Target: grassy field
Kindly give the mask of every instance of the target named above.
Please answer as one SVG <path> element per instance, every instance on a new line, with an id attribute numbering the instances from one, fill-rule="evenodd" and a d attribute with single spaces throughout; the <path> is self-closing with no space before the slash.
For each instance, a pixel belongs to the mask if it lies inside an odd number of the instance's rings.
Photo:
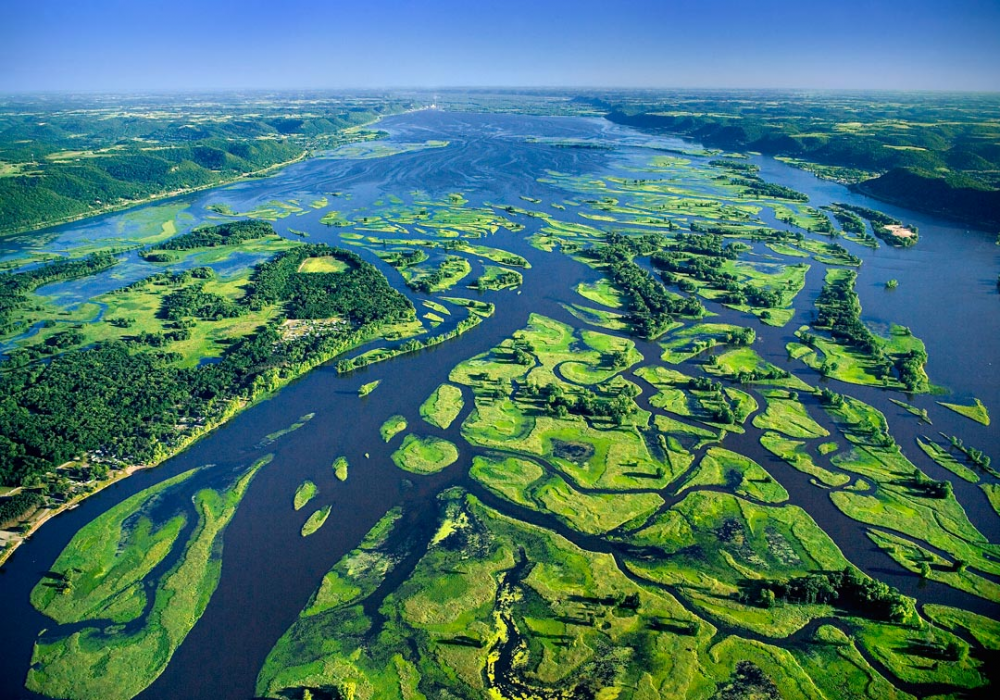
<path id="1" fill-rule="evenodd" d="M 446 440 L 432 436 L 424 437 L 410 434 L 405 437 L 400 446 L 392 455 L 392 460 L 400 469 L 419 474 L 430 474 L 440 471 L 454 463 L 458 458 L 458 451 L 454 444 Z"/>
<path id="2" fill-rule="evenodd" d="M 822 484 L 829 487 L 839 487 L 850 483 L 851 477 L 846 474 L 833 472 L 818 465 L 804 448 L 805 442 L 792 440 L 774 432 L 766 432 L 759 438 L 763 447 L 785 461 L 794 468 L 809 475 Z"/>
<path id="3" fill-rule="evenodd" d="M 458 416 L 464 407 L 464 402 L 461 389 L 450 384 L 445 383 L 440 385 L 420 407 L 420 414 L 427 423 L 442 429 L 447 429 Z"/>
<path id="4" fill-rule="evenodd" d="M 859 700 L 881 698 L 888 700 L 906 700 L 912 696 L 897 689 L 862 656 L 854 639 L 840 627 L 832 625 L 821 625 L 807 642 L 792 648 L 792 654 L 802 669 L 815 683 L 824 696 Z"/>
<path id="5" fill-rule="evenodd" d="M 765 503 L 780 503 L 788 500 L 789 496 L 786 490 L 759 465 L 749 458 L 721 448 L 713 447 L 708 450 L 696 469 L 688 477 L 677 493 L 709 486 L 725 487 L 742 497 Z"/>
<path id="6" fill-rule="evenodd" d="M 77 533 L 52 566 L 51 571 L 32 591 L 31 601 L 35 608 L 61 625 L 94 618 L 106 618 L 119 623 L 134 619 L 145 608 L 146 596 L 140 582 L 170 553 L 187 522 L 187 514 L 179 513 L 167 520 L 155 524 L 145 513 L 163 494 L 168 493 L 196 474 L 198 470 L 194 469 L 162 482 L 127 499 L 87 525 Z"/>
<path id="7" fill-rule="evenodd" d="M 936 402 L 940 405 L 986 426 L 990 426 L 990 417 L 987 407 L 978 399 L 974 399 L 973 405 L 960 404 L 941 402 Z"/>
<path id="8" fill-rule="evenodd" d="M 952 631 L 964 630 L 970 634 L 985 648 L 994 651 L 1000 650 L 1000 622 L 986 617 L 957 608 L 941 605 L 928 604 L 923 607 L 925 614 L 934 622 Z"/>
<path id="9" fill-rule="evenodd" d="M 926 454 L 938 464 L 953 473 L 957 476 L 971 483 L 978 483 L 980 479 L 979 475 L 974 471 L 960 462 L 945 448 L 930 439 L 924 440 L 917 438 L 917 444 Z"/>
<path id="10" fill-rule="evenodd" d="M 831 493 L 833 503 L 848 516 L 871 526 L 911 534 L 917 542 L 924 542 L 952 557 L 952 561 L 962 560 L 972 568 L 994 575 L 1000 574 L 1000 565 L 996 564 L 997 546 L 989 543 L 970 521 L 964 509 L 949 491 L 936 498 L 926 490 L 927 479 L 897 449 L 857 445 L 850 452 L 837 454 L 832 461 L 840 469 L 857 474 L 865 480 L 879 485 L 873 493 L 857 492 L 844 490 Z"/>
<path id="11" fill-rule="evenodd" d="M 522 644 L 518 687 L 533 694 L 562 692 L 569 698 L 592 685 L 601 657 L 598 649 L 635 648 L 645 639 L 657 665 L 648 668 L 617 663 L 624 675 L 611 685 L 623 688 L 645 680 L 667 689 L 712 688 L 697 657 L 712 629 L 686 612 L 668 593 L 636 586 L 617 570 L 609 556 L 586 553 L 547 531 L 509 519 L 453 492 L 442 503 L 441 525 L 410 579 L 389 596 L 383 606 L 388 615 L 385 630 L 370 644 L 363 642 L 370 623 L 359 604 L 373 587 L 357 574 L 345 576 L 352 553 L 333 569 L 338 584 L 323 587 L 340 590 L 335 605 L 312 615 L 309 607 L 274 649 L 258 681 L 258 693 L 280 698 L 287 689 L 331 687 L 342 693 L 349 688 L 356 698 L 412 698 L 414 691 L 431 698 L 447 687 L 478 697 L 500 697 L 511 691 L 512 680 L 497 663 L 507 640 Z M 359 551 L 378 561 L 380 549 Z M 655 622 L 658 632 L 642 632 Z M 417 639 L 415 650 L 404 642 Z"/>
<path id="12" fill-rule="evenodd" d="M 606 307 L 613 309 L 620 309 L 624 307 L 624 299 L 622 294 L 605 278 L 593 283 L 581 283 L 577 285 L 576 290 L 578 294 L 588 300 Z"/>
<path id="13" fill-rule="evenodd" d="M 257 695 L 271 695 L 281 689 L 305 684 L 325 673 L 322 659 L 339 646 L 333 634 L 328 643 L 325 639 L 335 623 L 357 618 L 353 613 L 345 617 L 342 612 L 359 599 L 370 594 L 392 568 L 394 561 L 385 551 L 385 541 L 397 523 L 401 513 L 394 509 L 381 519 L 359 546 L 338 562 L 327 574 L 299 618 L 274 647 L 258 677 Z"/>
<path id="14" fill-rule="evenodd" d="M 766 410 L 754 417 L 753 422 L 754 426 L 763 430 L 774 430 L 793 438 L 818 438 L 828 436 L 829 432 L 813 420 L 802 403 L 793 397 L 795 393 L 779 390 L 761 392 L 767 399 Z"/>
<path id="15" fill-rule="evenodd" d="M 980 484 L 980 487 L 984 492 L 990 504 L 999 517 L 1000 515 L 1000 485 L 983 483 L 985 484 Z"/>
<path id="16" fill-rule="evenodd" d="M 788 355 L 827 376 L 845 382 L 869 386 L 881 386 L 904 389 L 912 393 L 929 391 L 928 378 L 921 363 L 907 383 L 893 368 L 893 363 L 915 353 L 926 359 L 926 349 L 923 342 L 907 328 L 892 323 L 887 337 L 878 336 L 868 331 L 868 345 L 852 342 L 843 337 L 834 335 L 829 327 L 820 325 L 818 320 L 810 326 L 803 326 L 795 333 L 801 342 L 787 344 Z M 846 284 L 848 298 L 839 302 L 850 307 L 854 320 L 862 326 L 860 305 L 853 290 L 855 272 L 842 268 L 827 269 L 825 284 L 827 290 Z"/>
<path id="17" fill-rule="evenodd" d="M 681 511 L 718 566 L 718 579 L 692 579 L 686 558 L 665 569 L 630 561 L 639 581 L 622 573 L 609 555 L 584 551 L 549 531 L 493 511 L 455 488 L 440 495 L 438 528 L 409 578 L 389 592 L 381 604 L 382 627 L 371 636 L 372 621 L 363 605 L 392 570 L 396 558 L 385 534 L 393 525 L 380 523 L 357 549 L 335 564 L 298 618 L 272 650 L 258 679 L 257 694 L 275 699 L 318 688 L 363 699 L 434 697 L 445 691 L 478 697 L 543 697 L 547 698 L 600 697 L 707 697 L 734 684 L 758 683 L 782 698 L 820 698 L 839 692 L 849 698 L 905 698 L 859 654 L 858 645 L 893 642 L 909 634 L 908 628 L 852 618 L 819 627 L 810 637 L 783 649 L 779 640 L 815 618 L 832 614 L 830 606 L 783 606 L 769 611 L 738 604 L 720 591 L 743 576 L 740 549 L 762 552 L 769 574 L 841 567 L 846 562 L 799 508 L 754 507 L 718 494 L 689 495 Z M 542 471 L 526 462 L 476 461 L 480 472 L 522 470 L 522 478 L 532 482 Z M 774 644 L 718 633 L 707 618 L 716 616 L 775 640 Z M 966 670 L 940 670 L 933 678 L 974 688 L 977 678 L 972 661 Z M 641 583 L 644 578 L 678 581 L 689 603 L 683 605 L 667 589 Z M 726 523 L 741 522 L 746 542 L 730 524 L 721 544 L 713 528 Z M 938 618 L 958 627 L 975 621 L 947 615 L 946 609 L 937 612 Z M 894 665 L 903 661 L 905 650 L 895 649 L 878 654 Z M 762 675 L 745 677 L 748 662 Z M 857 635 L 857 642 L 842 631 L 842 625 Z"/>
<path id="18" fill-rule="evenodd" d="M 299 265 L 298 272 L 315 273 L 337 273 L 342 272 L 347 269 L 346 263 L 330 256 L 314 257 L 307 258 Z"/>
<path id="19" fill-rule="evenodd" d="M 380 434 L 384 442 L 389 442 L 398 434 L 406 430 L 407 424 L 405 417 L 398 415 L 394 415 L 385 421 L 380 428 Z"/>
<path id="20" fill-rule="evenodd" d="M 476 456 L 470 475 L 495 494 L 516 504 L 537 511 L 550 513 L 573 529 L 588 534 L 604 534 L 633 521 L 642 522 L 665 502 L 658 494 L 644 493 L 588 494 L 576 490 L 560 477 L 550 474 L 536 462 L 522 458 L 510 457 L 504 459 Z"/>

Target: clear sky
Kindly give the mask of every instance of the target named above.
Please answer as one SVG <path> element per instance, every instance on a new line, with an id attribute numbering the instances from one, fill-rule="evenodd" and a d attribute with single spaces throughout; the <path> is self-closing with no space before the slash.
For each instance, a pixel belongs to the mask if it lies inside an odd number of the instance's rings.
<path id="1" fill-rule="evenodd" d="M 99 91 L 228 88 L 328 88 L 485 86 L 764 87 L 1000 90 L 1000 0 L 561 0 L 0 0 L 0 91 L 67 90 Z"/>

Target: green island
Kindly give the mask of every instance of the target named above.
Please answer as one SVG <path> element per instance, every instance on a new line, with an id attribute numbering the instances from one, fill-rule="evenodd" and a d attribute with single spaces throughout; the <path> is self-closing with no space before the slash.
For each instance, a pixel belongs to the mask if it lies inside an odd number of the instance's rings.
<path id="1" fill-rule="evenodd" d="M 318 494 L 318 487 L 312 481 L 306 480 L 299 485 L 296 490 L 293 499 L 293 506 L 296 511 L 301 510 L 311 500 Z"/>
<path id="2" fill-rule="evenodd" d="M 464 402 L 461 389 L 446 383 L 439 386 L 434 392 L 420 407 L 420 414 L 427 423 L 442 429 L 447 429 L 463 410 Z"/>
<path id="3" fill-rule="evenodd" d="M 392 460 L 400 469 L 418 474 L 430 474 L 441 470 L 453 464 L 458 458 L 458 451 L 453 443 L 433 436 L 421 437 L 409 433 L 403 440 L 400 446 L 392 455 Z"/>
<path id="4" fill-rule="evenodd" d="M 332 507 L 327 505 L 313 512 L 306 520 L 301 529 L 301 533 L 302 537 L 310 536 L 319 530 L 327 520 L 331 511 Z"/>
<path id="5" fill-rule="evenodd" d="M 187 472 L 140 493 L 99 517 L 77 534 L 32 593 L 32 605 L 59 624 L 115 622 L 136 622 L 131 626 L 85 626 L 61 636 L 58 627 L 48 630 L 36 645 L 27 685 L 33 691 L 56 696 L 87 698 L 131 698 L 154 681 L 166 667 L 172 655 L 205 610 L 219 581 L 224 532 L 257 471 L 271 459 L 266 456 L 230 479 L 231 484 L 219 489 L 201 489 L 194 494 L 187 511 L 158 522 L 142 516 L 144 509 L 170 491 L 181 487 L 194 473 Z M 173 553 L 173 564 L 167 571 L 155 567 Z M 183 528 L 190 518 L 191 528 Z"/>
<path id="6" fill-rule="evenodd" d="M 827 272 L 826 282 L 817 303 L 818 312 L 816 321 L 796 332 L 799 342 L 788 344 L 789 355 L 828 376 L 847 382 L 875 386 L 901 386 L 914 393 L 930 389 L 924 367 L 928 359 L 924 344 L 905 327 L 893 325 L 888 338 L 877 337 L 860 319 L 861 309 L 854 286 L 857 275 L 854 271 L 845 269 L 832 269 Z"/>
<path id="7" fill-rule="evenodd" d="M 407 420 L 402 416 L 397 414 L 387 419 L 382 425 L 380 429 L 380 434 L 384 442 L 388 443 L 397 435 L 407 429 L 408 425 Z"/>
<path id="8" fill-rule="evenodd" d="M 359 387 L 358 392 L 359 397 L 364 397 L 368 395 L 378 387 L 380 380 L 377 380 L 372 382 L 364 384 Z"/>
<path id="9" fill-rule="evenodd" d="M 335 473 L 336 478 L 342 482 L 347 480 L 349 463 L 346 457 L 340 456 L 333 462 L 332 467 Z"/>
<path id="10" fill-rule="evenodd" d="M 942 406 L 962 415 L 985 426 L 990 426 L 990 417 L 987 407 L 978 399 L 974 399 L 974 403 L 971 405 L 943 402 L 937 402 Z"/>

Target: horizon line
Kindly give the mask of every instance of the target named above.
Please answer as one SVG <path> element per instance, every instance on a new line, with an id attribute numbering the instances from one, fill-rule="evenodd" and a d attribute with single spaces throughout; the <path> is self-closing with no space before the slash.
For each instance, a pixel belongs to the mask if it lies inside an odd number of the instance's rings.
<path id="1" fill-rule="evenodd" d="M 308 86 L 263 87 L 236 86 L 218 87 L 93 88 L 72 89 L 68 88 L 10 89 L 0 88 L 0 97 L 56 95 L 76 96 L 89 95 L 149 95 L 185 93 L 190 94 L 310 92 L 347 93 L 360 93 L 405 91 L 424 92 L 519 91 L 529 92 L 568 91 L 681 92 L 685 91 L 700 92 L 716 91 L 737 92 L 799 92 L 917 94 L 932 93 L 942 95 L 1000 95 L 1000 89 L 903 88 L 861 87 L 757 86 L 625 86 L 603 85 L 528 85 L 483 84 L 479 85 L 417 85 L 328 87 Z"/>

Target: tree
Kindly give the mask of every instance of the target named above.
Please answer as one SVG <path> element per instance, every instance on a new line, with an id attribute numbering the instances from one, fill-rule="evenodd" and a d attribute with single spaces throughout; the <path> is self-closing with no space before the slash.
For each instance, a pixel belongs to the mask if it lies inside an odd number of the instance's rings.
<path id="1" fill-rule="evenodd" d="M 962 662 L 966 660 L 968 656 L 969 650 L 968 646 L 957 639 L 951 639 L 945 646 L 943 654 L 949 660 L 957 662 Z"/>
<path id="2" fill-rule="evenodd" d="M 622 601 L 620 603 L 620 607 L 632 610 L 637 610 L 640 606 L 641 602 L 639 594 L 634 592 L 623 597 Z"/>
<path id="3" fill-rule="evenodd" d="M 609 357 L 609 363 L 613 369 L 620 369 L 626 367 L 628 364 L 629 359 L 627 351 L 617 350 L 611 353 Z"/>

